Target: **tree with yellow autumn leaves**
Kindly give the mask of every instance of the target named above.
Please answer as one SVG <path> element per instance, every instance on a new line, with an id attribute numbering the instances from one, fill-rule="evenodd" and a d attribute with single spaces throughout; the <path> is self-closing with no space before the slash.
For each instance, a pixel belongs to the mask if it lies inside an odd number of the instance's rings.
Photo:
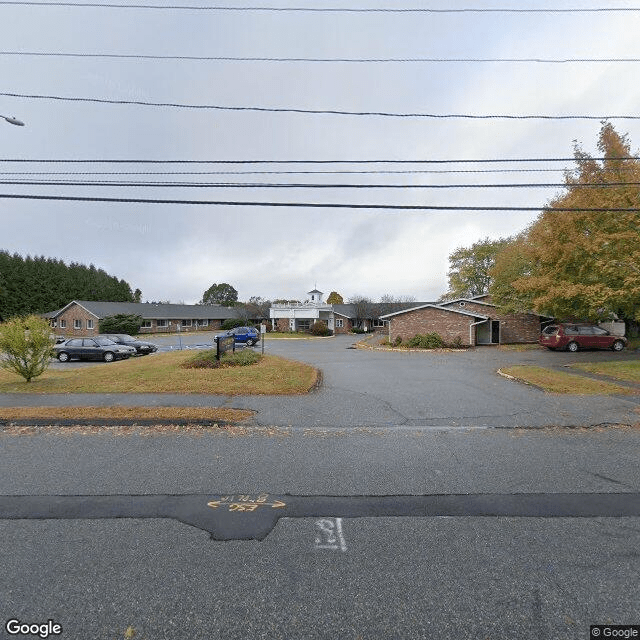
<path id="1" fill-rule="evenodd" d="M 615 315 L 629 321 L 640 322 L 640 161 L 632 156 L 627 136 L 618 134 L 610 123 L 603 123 L 597 144 L 603 159 L 594 159 L 576 145 L 574 154 L 576 167 L 565 174 L 566 191 L 551 201 L 530 227 L 510 241 L 498 254 L 491 275 L 492 279 L 491 292 L 494 302 L 506 311 L 521 311 L 525 309 L 562 319 L 603 320 Z"/>

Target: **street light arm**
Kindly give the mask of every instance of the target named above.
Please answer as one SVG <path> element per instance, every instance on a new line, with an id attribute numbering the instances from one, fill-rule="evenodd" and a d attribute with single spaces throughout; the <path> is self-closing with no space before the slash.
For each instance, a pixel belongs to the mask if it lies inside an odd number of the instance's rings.
<path id="1" fill-rule="evenodd" d="M 9 123 L 18 126 L 25 126 L 25 123 L 19 120 L 14 117 L 10 117 L 2 115 L 0 115 L 0 117 Z"/>

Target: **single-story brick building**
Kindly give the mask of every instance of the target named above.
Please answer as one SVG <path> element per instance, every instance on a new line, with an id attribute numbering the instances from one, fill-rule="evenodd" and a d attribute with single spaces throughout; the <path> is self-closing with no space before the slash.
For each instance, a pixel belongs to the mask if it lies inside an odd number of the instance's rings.
<path id="1" fill-rule="evenodd" d="M 74 300 L 61 309 L 45 314 L 56 334 L 68 337 L 79 336 L 91 336 L 99 334 L 99 321 L 105 317 L 121 314 L 141 315 L 143 322 L 140 333 L 157 333 L 181 331 L 189 332 L 193 331 L 219 329 L 223 320 L 239 317 L 235 309 L 217 305 L 191 305 L 92 301 L 78 301 Z"/>
<path id="2" fill-rule="evenodd" d="M 462 344 L 471 346 L 480 345 L 514 343 L 535 343 L 540 335 L 542 325 L 551 319 L 534 313 L 501 314 L 495 305 L 491 304 L 489 296 L 484 295 L 468 299 L 463 298 L 441 303 L 428 303 L 380 316 L 380 320 L 388 321 L 389 341 L 394 342 L 398 336 L 405 341 L 418 334 L 438 333 L 447 343 L 459 339 Z"/>

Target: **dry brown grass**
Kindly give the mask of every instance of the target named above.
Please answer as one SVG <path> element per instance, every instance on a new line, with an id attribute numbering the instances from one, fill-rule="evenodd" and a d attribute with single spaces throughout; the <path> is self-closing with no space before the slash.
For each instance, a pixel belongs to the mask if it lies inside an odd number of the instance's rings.
<path id="1" fill-rule="evenodd" d="M 604 362 L 596 364 L 595 363 L 573 364 L 572 368 L 582 370 L 596 374 L 605 375 L 614 378 L 631 382 L 640 383 L 640 362 L 636 361 L 625 361 L 621 362 Z"/>
<path id="2" fill-rule="evenodd" d="M 45 419 L 70 421 L 77 420 L 107 420 L 148 421 L 153 420 L 164 421 L 183 421 L 240 423 L 250 419 L 253 415 L 253 411 L 227 408 L 195 407 L 158 407 L 88 406 L 86 407 L 12 407 L 0 408 L 0 420 L 10 421 L 14 420 Z"/>
<path id="3" fill-rule="evenodd" d="M 519 381 L 534 385 L 552 393 L 583 395 L 612 394 L 626 394 L 633 393 L 633 390 L 609 382 L 596 380 L 578 375 L 555 371 L 541 367 L 526 365 L 517 365 L 509 367 L 501 368 L 501 372 L 515 378 Z"/>
<path id="4" fill-rule="evenodd" d="M 216 369 L 183 369 L 179 365 L 193 355 L 193 350 L 158 354 L 106 364 L 66 370 L 50 369 L 28 384 L 16 375 L 0 369 L 0 393 L 160 393 L 237 395 L 254 394 L 300 394 L 309 392 L 319 380 L 319 372 L 309 365 L 266 354 L 260 363 L 251 366 Z"/>

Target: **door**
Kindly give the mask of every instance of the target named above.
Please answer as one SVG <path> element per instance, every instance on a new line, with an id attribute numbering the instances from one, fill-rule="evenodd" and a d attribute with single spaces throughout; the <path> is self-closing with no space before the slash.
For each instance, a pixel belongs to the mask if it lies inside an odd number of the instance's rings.
<path id="1" fill-rule="evenodd" d="M 491 340 L 492 344 L 500 344 L 500 322 L 492 320 L 491 323 Z"/>
<path id="2" fill-rule="evenodd" d="M 82 353 L 82 357 L 86 359 L 93 360 L 100 360 L 102 357 L 102 348 L 94 339 L 83 339 Z"/>

